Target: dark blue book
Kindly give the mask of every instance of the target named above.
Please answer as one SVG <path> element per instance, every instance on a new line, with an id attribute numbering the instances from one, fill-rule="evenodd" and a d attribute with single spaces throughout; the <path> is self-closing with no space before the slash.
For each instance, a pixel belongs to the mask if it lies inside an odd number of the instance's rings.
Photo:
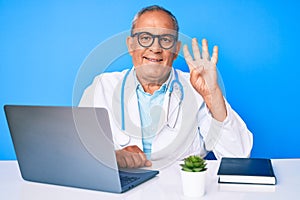
<path id="1" fill-rule="evenodd" d="M 234 183 L 257 184 L 265 184 L 276 185 L 276 178 L 273 169 L 272 164 L 270 159 L 260 158 L 227 158 L 223 157 L 221 161 L 217 175 L 219 176 L 219 183 Z"/>

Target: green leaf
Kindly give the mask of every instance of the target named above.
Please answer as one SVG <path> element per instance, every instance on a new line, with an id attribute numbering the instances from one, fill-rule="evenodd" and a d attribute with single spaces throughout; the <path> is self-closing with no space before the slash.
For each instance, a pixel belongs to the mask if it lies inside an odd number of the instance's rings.
<path id="1" fill-rule="evenodd" d="M 200 172 L 202 169 L 203 168 L 193 168 L 193 172 Z"/>
<path id="2" fill-rule="evenodd" d="M 191 168 L 193 168 L 193 163 L 187 160 L 185 162 L 186 167 Z"/>
<path id="3" fill-rule="evenodd" d="M 194 168 L 193 171 L 196 172 L 201 172 L 206 170 L 206 168 Z"/>
<path id="4" fill-rule="evenodd" d="M 192 172 L 194 171 L 188 168 L 184 167 L 182 169 L 183 171 Z"/>
<path id="5" fill-rule="evenodd" d="M 197 162 L 198 161 L 196 156 L 191 156 L 191 161 L 193 162 Z"/>
<path id="6" fill-rule="evenodd" d="M 193 165 L 196 169 L 197 168 L 201 166 L 201 163 L 199 162 L 194 162 Z"/>

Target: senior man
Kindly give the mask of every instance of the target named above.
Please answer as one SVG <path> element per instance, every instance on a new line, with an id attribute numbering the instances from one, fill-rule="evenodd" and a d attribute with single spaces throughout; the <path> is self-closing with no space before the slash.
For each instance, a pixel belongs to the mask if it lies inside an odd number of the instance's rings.
<path id="1" fill-rule="evenodd" d="M 192 45 L 193 57 L 190 53 L 187 46 L 183 47 L 184 57 L 189 68 L 189 73 L 172 68 L 173 61 L 177 58 L 182 44 L 178 39 L 179 26 L 175 16 L 169 11 L 157 5 L 144 8 L 136 14 L 132 22 L 131 33 L 126 40 L 129 54 L 132 56 L 133 68 L 118 72 L 104 73 L 96 77 L 93 82 L 85 91 L 80 102 L 79 106 L 106 107 L 110 116 L 114 142 L 116 147 L 116 156 L 119 167 L 126 167 L 131 168 L 152 166 L 153 160 L 158 161 L 168 157 L 170 162 L 174 158 L 178 159 L 191 154 L 197 154 L 203 157 L 211 150 L 218 159 L 224 156 L 249 157 L 253 141 L 251 132 L 247 128 L 244 122 L 230 106 L 223 95 L 217 80 L 217 71 L 216 66 L 218 59 L 218 47 L 214 45 L 212 57 L 209 53 L 207 39 L 202 39 L 202 50 L 198 45 L 197 38 L 192 39 Z"/>

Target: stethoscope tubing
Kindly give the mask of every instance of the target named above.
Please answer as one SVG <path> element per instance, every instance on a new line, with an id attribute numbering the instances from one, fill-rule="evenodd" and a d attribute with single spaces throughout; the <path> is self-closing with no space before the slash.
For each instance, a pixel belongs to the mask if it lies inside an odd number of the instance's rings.
<path id="1" fill-rule="evenodd" d="M 121 127 L 122 131 L 125 131 L 125 108 L 124 101 L 125 95 L 124 93 L 126 81 L 131 71 L 131 69 L 128 69 L 124 76 L 121 87 L 121 104 L 120 102 L 121 110 Z M 174 84 L 178 84 L 181 94 L 179 105 L 180 106 L 183 100 L 184 96 L 183 86 L 182 85 L 179 80 L 177 71 L 174 69 L 175 78 L 171 83 L 169 89 L 169 96 L 168 111 L 167 115 L 169 115 L 170 103 L 170 99 L 174 88 Z M 176 123 L 178 118 L 178 113 L 176 119 L 175 123 Z M 167 117 L 168 119 L 168 116 Z"/>

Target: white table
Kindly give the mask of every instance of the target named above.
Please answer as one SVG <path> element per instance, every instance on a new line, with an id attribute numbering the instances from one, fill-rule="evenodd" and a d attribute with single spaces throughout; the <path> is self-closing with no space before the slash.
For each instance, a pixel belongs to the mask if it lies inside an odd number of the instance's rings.
<path id="1" fill-rule="evenodd" d="M 149 199 L 160 200 L 170 199 L 174 200 L 179 199 L 190 199 L 182 195 L 181 181 L 178 163 L 161 170 L 159 175 L 153 179 L 123 194 L 117 194 L 88 190 L 59 186 L 29 182 L 22 179 L 19 170 L 18 165 L 16 161 L 0 161 L 0 199 L 3 200 L 25 200 L 70 199 L 74 200 L 79 199 L 89 200 L 117 199 L 145 200 Z M 254 200 L 264 199 L 262 200 L 270 199 L 274 200 L 279 199 L 295 199 L 299 198 L 300 192 L 300 159 L 274 159 L 272 162 L 278 183 L 274 186 L 260 185 L 247 185 L 217 184 L 217 170 L 219 165 L 219 161 L 208 161 L 208 169 L 206 187 L 206 194 L 200 199 L 249 199 Z"/>

